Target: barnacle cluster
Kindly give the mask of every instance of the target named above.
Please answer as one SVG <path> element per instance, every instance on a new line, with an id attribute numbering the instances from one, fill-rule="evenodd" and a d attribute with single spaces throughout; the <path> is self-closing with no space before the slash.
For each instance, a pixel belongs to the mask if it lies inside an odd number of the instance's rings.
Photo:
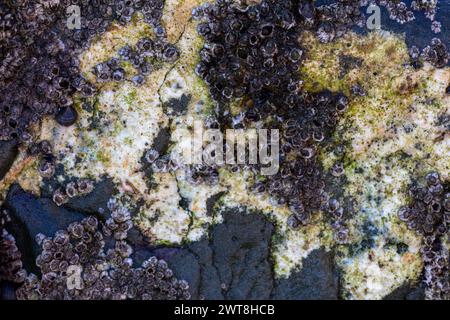
<path id="1" fill-rule="evenodd" d="M 417 67 L 422 65 L 421 60 L 427 61 L 437 68 L 441 68 L 445 67 L 448 63 L 449 59 L 449 54 L 446 46 L 441 40 L 437 38 L 433 38 L 430 45 L 429 45 L 422 50 L 422 53 L 416 46 L 412 46 L 409 50 L 409 53 L 411 60 L 413 66 Z"/>
<path id="2" fill-rule="evenodd" d="M 118 82 L 126 79 L 126 73 L 123 67 L 122 68 L 124 62 L 128 62 L 139 72 L 131 78 L 132 82 L 136 85 L 142 85 L 146 76 L 152 72 L 156 63 L 160 61 L 165 62 L 173 62 L 179 57 L 179 52 L 175 46 L 169 43 L 163 38 L 153 40 L 149 38 L 142 38 L 137 43 L 135 49 L 127 45 L 121 48 L 118 53 L 120 58 L 113 58 L 105 62 L 99 64 L 94 67 L 94 74 L 96 75 L 98 83 L 112 80 Z"/>
<path id="3" fill-rule="evenodd" d="M 209 86 L 211 93 L 226 114 L 230 103 L 235 99 L 241 99 L 244 109 L 241 114 L 230 119 L 224 116 L 220 124 L 227 123 L 234 127 L 240 127 L 262 121 L 280 130 L 280 169 L 278 173 L 256 182 L 254 188 L 255 193 L 269 192 L 276 204 L 288 205 L 293 213 L 287 223 L 293 228 L 308 224 L 312 213 L 320 209 L 329 210 L 339 239 L 345 241 L 346 233 L 343 221 L 344 213 L 337 200 L 330 197 L 326 191 L 325 174 L 317 158 L 320 147 L 330 136 L 336 124 L 339 114 L 345 111 L 349 101 L 346 96 L 325 91 L 317 94 L 302 92 L 299 68 L 303 55 L 303 51 L 298 42 L 299 35 L 304 28 L 315 28 L 320 32 L 336 36 L 333 25 L 330 30 L 323 31 L 327 24 L 332 24 L 333 19 L 340 19 L 341 30 L 357 21 L 359 16 L 350 2 L 340 2 L 334 5 L 315 8 L 312 2 L 273 1 L 265 0 L 258 4 L 249 6 L 222 1 L 204 5 L 195 10 L 193 15 L 203 20 L 198 26 L 198 32 L 205 38 L 206 43 L 200 54 L 201 60 L 196 69 L 197 74 L 202 77 Z M 338 177 L 343 173 L 338 163 L 332 175 Z M 207 170 L 193 170 L 196 177 Z M 348 11 L 339 7 L 348 5 Z M 347 12 L 341 16 L 340 11 Z"/>
<path id="4" fill-rule="evenodd" d="M 449 60 L 449 56 L 446 45 L 438 38 L 433 38 L 431 44 L 423 49 L 422 55 L 424 59 L 434 65 L 435 67 L 440 68 L 446 66 Z"/>
<path id="5" fill-rule="evenodd" d="M 288 224 L 294 228 L 308 224 L 314 212 L 322 209 L 328 212 L 339 239 L 345 242 L 344 209 L 327 191 L 327 186 L 325 182 L 325 173 L 318 159 L 319 150 L 329 139 L 333 131 L 340 113 L 346 110 L 348 103 L 347 97 L 341 93 L 335 94 L 325 91 L 317 94 L 305 94 L 298 96 L 297 107 L 279 112 L 278 116 L 282 122 L 279 128 L 281 137 L 280 144 L 280 169 L 278 173 L 256 183 L 255 188 L 257 192 L 267 191 L 278 204 L 288 204 L 293 214 L 288 220 Z M 339 179 L 343 172 L 342 163 L 336 163 L 331 170 L 331 174 L 335 179 Z"/>
<path id="6" fill-rule="evenodd" d="M 40 269 L 42 275 L 40 279 L 34 274 L 28 275 L 24 283 L 17 291 L 17 298 L 22 299 L 92 299 L 96 300 L 103 299 L 121 300 L 126 299 L 190 299 L 189 287 L 186 281 L 176 279 L 165 261 L 152 257 L 147 260 L 139 268 L 134 268 L 132 257 L 133 249 L 127 241 L 127 233 L 133 226 L 129 211 L 116 201 L 112 200 L 107 205 L 112 214 L 102 227 L 100 222 L 94 216 L 90 216 L 79 222 L 72 223 L 67 229 L 58 231 L 52 238 L 40 234 L 35 238 L 43 250 L 36 260 L 36 264 Z"/>
<path id="7" fill-rule="evenodd" d="M 206 4 L 194 10 L 194 16 L 206 20 L 198 25 L 198 33 L 206 39 L 207 43 L 200 53 L 201 60 L 196 69 L 197 74 L 203 78 L 210 87 L 211 94 L 217 101 L 228 101 L 233 98 L 240 98 L 247 94 L 257 95 L 270 87 L 272 91 L 278 90 L 283 91 L 289 83 L 291 91 L 297 90 L 297 82 L 289 77 L 297 70 L 302 56 L 302 52 L 297 43 L 297 32 L 293 4 L 288 1 L 262 1 L 261 4 L 250 6 L 240 6 L 228 1 L 220 1 L 214 5 Z"/>
<path id="8" fill-rule="evenodd" d="M 435 20 L 434 19 L 436 12 L 438 0 L 413 0 L 411 3 L 411 8 L 416 11 L 423 11 L 426 17 L 431 20 Z"/>
<path id="9" fill-rule="evenodd" d="M 424 265 L 424 280 L 427 291 L 427 295 L 429 299 L 448 299 L 450 292 L 449 257 L 448 249 L 445 244 L 448 237 L 448 227 L 450 223 L 450 186 L 448 181 L 442 181 L 438 173 L 432 172 L 426 175 L 424 184 L 416 183 L 411 186 L 409 190 L 411 201 L 408 206 L 403 207 L 398 211 L 399 218 L 407 224 L 408 228 L 415 231 L 423 237 L 423 243 L 422 254 Z"/>
<path id="10" fill-rule="evenodd" d="M 317 8 L 317 16 L 318 24 L 316 33 L 319 40 L 324 43 L 332 41 L 337 37 L 341 36 L 352 27 L 356 25 L 362 27 L 365 22 L 365 18 L 361 11 L 360 7 L 365 1 L 359 1 L 343 0 L 334 2 L 328 5 L 322 5 Z"/>
<path id="11" fill-rule="evenodd" d="M 164 1 L 160 0 L 127 1 L 123 0 L 98 0 L 94 1 L 74 0 L 33 1 L 29 0 L 1 2 L 0 7 L 0 44 L 3 49 L 0 54 L 0 141 L 18 137 L 21 141 L 29 143 L 32 139 L 32 127 L 48 114 L 54 116 L 61 125 L 70 126 L 77 120 L 77 114 L 73 106 L 73 95 L 77 93 L 83 96 L 91 96 L 96 90 L 93 84 L 89 83 L 80 73 L 79 67 L 78 54 L 88 47 L 95 36 L 105 32 L 114 20 L 124 25 L 129 22 L 135 12 L 140 12 L 146 22 L 153 27 L 157 35 L 164 36 L 165 32 L 160 22 Z M 171 60 L 177 51 L 170 46 L 163 51 L 165 56 L 169 55 Z M 123 77 L 120 70 L 114 70 L 113 78 L 117 79 Z M 81 17 L 76 15 L 77 10 L 71 11 L 71 7 L 79 10 Z M 73 24 L 79 18 L 79 25 Z"/>
<path id="12" fill-rule="evenodd" d="M 401 24 L 403 24 L 411 21 L 415 19 L 413 11 L 412 12 L 404 2 L 388 1 L 379 1 L 380 4 L 385 6 L 389 13 L 390 20 L 394 20 Z"/>
<path id="13" fill-rule="evenodd" d="M 23 267 L 21 256 L 21 254 L 16 244 L 16 241 L 13 235 L 8 232 L 5 228 L 6 223 L 10 221 L 7 211 L 4 209 L 0 209 L 0 282 L 3 280 L 10 281 L 15 283 L 19 283 L 23 282 L 27 274 Z"/>
<path id="14" fill-rule="evenodd" d="M 69 182 L 64 188 L 60 188 L 56 189 L 53 193 L 53 200 L 56 205 L 60 206 L 68 202 L 72 198 L 86 195 L 93 191 L 94 187 L 94 183 L 90 180 L 86 179 L 79 179 L 81 180 Z"/>
<path id="15" fill-rule="evenodd" d="M 28 151 L 30 155 L 34 156 L 39 158 L 38 173 L 44 178 L 49 178 L 53 176 L 55 172 L 55 158 L 53 154 L 53 148 L 51 143 L 47 140 L 41 140 L 43 141 L 34 142 L 29 145 Z"/>

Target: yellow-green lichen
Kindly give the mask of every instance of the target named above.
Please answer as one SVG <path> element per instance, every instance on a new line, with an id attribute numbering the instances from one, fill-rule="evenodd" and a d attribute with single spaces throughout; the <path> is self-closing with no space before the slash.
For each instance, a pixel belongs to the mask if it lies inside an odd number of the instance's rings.
<path id="1" fill-rule="evenodd" d="M 437 170 L 446 178 L 448 174 L 450 149 L 448 136 L 442 136 L 445 129 L 438 124 L 439 116 L 449 112 L 450 105 L 444 91 L 450 79 L 450 69 L 437 70 L 428 65 L 418 71 L 408 66 L 407 48 L 402 38 L 392 34 L 375 32 L 365 36 L 359 36 L 351 33 L 330 44 L 321 44 L 306 34 L 308 57 L 301 70 L 305 80 L 304 87 L 315 92 L 326 89 L 344 92 L 352 97 L 348 109 L 339 122 L 333 138 L 333 145 L 343 145 L 343 155 L 334 153 L 333 146 L 321 151 L 321 158 L 325 168 L 330 168 L 335 161 L 343 161 L 346 180 L 343 194 L 355 200 L 356 214 L 351 221 L 351 237 L 355 245 L 368 237 L 366 225 L 376 231 L 368 239 L 374 246 L 350 255 L 347 248 L 341 247 L 343 254 L 338 261 L 343 271 L 343 289 L 347 298 L 380 298 L 399 286 L 405 281 L 416 281 L 421 273 L 420 238 L 404 226 L 397 217 L 397 210 L 407 202 L 407 189 L 413 177 L 420 176 L 431 170 Z M 400 254 L 383 246 L 391 238 L 407 246 L 407 253 Z M 341 72 L 340 59 L 343 55 L 356 58 L 359 64 Z M 354 97 L 351 89 L 357 83 L 365 89 L 365 96 Z M 382 263 L 383 267 L 376 266 Z"/>

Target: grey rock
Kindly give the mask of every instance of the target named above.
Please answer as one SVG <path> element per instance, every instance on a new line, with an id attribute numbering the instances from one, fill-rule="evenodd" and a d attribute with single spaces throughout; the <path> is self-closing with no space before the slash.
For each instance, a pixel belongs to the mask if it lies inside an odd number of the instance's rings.
<path id="1" fill-rule="evenodd" d="M 4 301 L 13 300 L 17 300 L 15 292 L 18 286 L 17 284 L 12 283 L 8 281 L 4 281 L 0 280 L 0 300 L 6 300 Z"/>
<path id="2" fill-rule="evenodd" d="M 272 266 L 270 260 L 270 243 L 274 226 L 261 215 L 250 213 L 245 215 L 237 209 L 230 209 L 223 214 L 224 219 L 223 223 L 212 227 L 209 238 L 198 241 L 181 248 L 163 249 L 156 249 L 151 252 L 158 257 L 166 260 L 178 278 L 184 279 L 190 283 L 192 298 L 197 299 L 269 299 L 273 284 Z"/>
<path id="3" fill-rule="evenodd" d="M 285 279 L 277 279 L 271 299 L 298 300 L 335 300 L 339 298 L 338 275 L 338 271 L 334 266 L 334 261 L 333 254 L 322 249 L 317 249 L 312 252 L 304 259 L 302 268 L 298 271 L 291 274 L 289 278 Z"/>
<path id="4" fill-rule="evenodd" d="M 339 295 L 338 278 L 339 273 L 335 267 L 333 254 L 322 249 L 315 250 L 304 260 L 302 269 L 293 273 L 288 279 L 275 279 L 273 272 L 273 264 L 271 260 L 270 250 L 274 227 L 264 216 L 254 213 L 246 213 L 236 209 L 228 209 L 223 213 L 224 223 L 212 227 L 208 237 L 180 248 L 154 248 L 135 253 L 142 261 L 153 255 L 166 260 L 178 278 L 188 280 L 193 299 L 247 299 L 251 300 L 262 299 L 338 299 Z"/>
<path id="5" fill-rule="evenodd" d="M 9 170 L 17 156 L 18 152 L 18 144 L 16 140 L 13 140 L 9 141 L 0 141 L 0 180 L 3 179 L 6 174 Z"/>
<path id="6" fill-rule="evenodd" d="M 415 285 L 411 283 L 405 283 L 383 298 L 383 300 L 425 300 L 425 292 L 423 287 L 419 285 Z"/>
<path id="7" fill-rule="evenodd" d="M 115 187 L 113 182 L 111 178 L 106 178 L 101 181 L 95 185 L 94 190 L 90 193 L 84 196 L 72 198 L 64 207 L 70 210 L 86 213 L 94 215 L 99 215 L 105 220 L 109 214 L 108 215 L 107 203 L 112 197 L 115 191 Z M 102 211 L 105 214 L 101 214 Z"/>
<path id="8" fill-rule="evenodd" d="M 215 226 L 212 232 L 212 239 L 213 263 L 218 271 L 221 284 L 224 285 L 225 297 L 228 299 L 265 299 L 269 298 L 273 284 L 272 267 L 270 261 L 270 242 L 273 230 L 273 225 L 260 215 L 254 214 L 245 214 L 231 211 L 224 214 L 225 223 Z"/>

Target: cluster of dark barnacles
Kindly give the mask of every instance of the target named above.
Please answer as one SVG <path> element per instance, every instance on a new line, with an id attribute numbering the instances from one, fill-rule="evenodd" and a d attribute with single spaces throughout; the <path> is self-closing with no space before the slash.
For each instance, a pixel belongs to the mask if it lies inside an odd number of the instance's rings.
<path id="1" fill-rule="evenodd" d="M 38 171 L 40 175 L 44 178 L 49 178 L 53 176 L 55 172 L 55 158 L 53 154 L 53 148 L 51 144 L 48 140 L 41 140 L 43 141 L 34 142 L 29 145 L 28 151 L 30 155 L 34 156 L 39 158 Z"/>
<path id="2" fill-rule="evenodd" d="M 382 1 L 378 1 L 379 4 L 385 6 L 389 14 L 390 19 L 393 20 L 397 21 L 398 23 L 403 24 L 411 21 L 415 19 L 414 13 L 413 12 L 404 2 L 392 1 L 380 0 Z"/>
<path id="3" fill-rule="evenodd" d="M 365 23 L 365 18 L 360 8 L 362 4 L 360 1 L 344 0 L 337 1 L 328 5 L 324 5 L 317 7 L 318 17 L 317 15 L 318 24 L 316 33 L 319 40 L 323 42 L 328 42 L 332 41 L 337 37 L 344 35 L 350 28 L 356 25 L 360 27 L 363 27 Z"/>
<path id="4" fill-rule="evenodd" d="M 53 153 L 53 148 L 51 144 L 48 140 L 44 140 L 30 144 L 28 150 L 31 155 L 39 158 L 38 171 L 41 177 L 45 179 L 49 179 L 54 176 L 56 168 L 55 167 L 55 163 L 56 159 Z M 94 184 L 91 180 L 85 179 L 80 179 L 77 181 L 71 181 L 65 185 L 67 186 L 56 189 L 53 193 L 53 199 L 54 203 L 60 206 L 68 202 L 72 198 L 86 195 L 92 192 L 94 188 Z"/>
<path id="5" fill-rule="evenodd" d="M 436 13 L 438 1 L 436 0 L 413 0 L 411 3 L 411 8 L 416 11 L 423 11 L 426 17 L 431 20 L 434 20 Z"/>
<path id="6" fill-rule="evenodd" d="M 178 49 L 173 45 L 169 43 L 163 37 L 158 39 L 153 40 L 149 38 L 143 38 L 138 41 L 135 48 L 132 48 L 128 45 L 121 48 L 118 53 L 120 58 L 113 58 L 106 62 L 96 65 L 94 69 L 94 73 L 97 77 L 97 81 L 102 82 L 113 80 L 118 82 L 123 81 L 126 77 L 125 71 L 123 67 L 123 62 L 129 62 L 137 70 L 137 74 L 132 77 L 131 80 L 135 85 L 139 85 L 143 84 L 146 75 L 150 74 L 154 68 L 154 64 L 159 61 L 166 62 L 174 62 L 179 56 Z"/>
<path id="7" fill-rule="evenodd" d="M 277 174 L 266 177 L 255 184 L 254 190 L 259 193 L 268 192 L 277 204 L 287 204 L 293 213 L 287 223 L 293 228 L 308 224 L 314 212 L 321 210 L 326 211 L 336 232 L 336 241 L 345 242 L 347 237 L 347 232 L 345 227 L 344 208 L 339 203 L 327 190 L 324 178 L 325 173 L 318 158 L 318 152 L 329 140 L 336 125 L 339 115 L 346 110 L 348 103 L 347 97 L 342 94 L 334 94 L 327 91 L 316 94 L 310 94 L 304 93 L 295 97 L 298 99 L 295 106 L 285 108 L 277 107 L 277 115 L 280 120 L 280 124 L 274 124 L 280 129 L 280 168 Z M 336 180 L 343 175 L 343 165 L 337 162 L 332 168 L 330 173 Z M 277 105 L 282 106 L 280 101 Z"/>
<path id="8" fill-rule="evenodd" d="M 58 206 L 65 204 L 72 198 L 84 196 L 92 192 L 94 188 L 94 184 L 91 180 L 85 179 L 80 179 L 80 180 L 67 183 L 65 187 L 56 189 L 53 193 L 53 197 L 52 198 L 54 203 Z"/>
<path id="9" fill-rule="evenodd" d="M 30 273 L 16 293 L 18 299 L 61 299 L 72 300 L 87 299 L 91 300 L 110 299 L 116 300 L 131 299 L 153 300 L 162 299 L 190 299 L 189 287 L 186 281 L 176 279 L 165 261 L 152 257 L 144 262 L 140 267 L 135 268 L 131 256 L 134 250 L 127 241 L 127 234 L 133 225 L 129 211 L 115 201 L 111 200 L 108 205 L 111 215 L 109 219 L 102 225 L 94 216 L 90 216 L 81 221 L 70 224 L 67 230 L 59 230 L 52 238 L 39 234 L 36 239 L 43 250 L 35 261 L 43 276 L 39 277 Z"/>
<path id="10" fill-rule="evenodd" d="M 430 45 L 424 48 L 421 53 L 417 46 L 412 46 L 409 50 L 409 54 L 413 65 L 417 66 L 421 66 L 421 61 L 424 60 L 430 63 L 437 68 L 441 68 L 445 67 L 448 63 L 450 56 L 447 50 L 446 46 L 441 40 L 437 38 L 433 38 Z"/>
<path id="11" fill-rule="evenodd" d="M 398 214 L 400 219 L 406 223 L 409 229 L 414 230 L 423 237 L 423 243 L 422 254 L 424 265 L 424 280 L 427 292 L 427 297 L 431 299 L 450 299 L 450 260 L 448 249 L 445 244 L 449 236 L 450 216 L 450 186 L 448 182 L 441 181 L 440 175 L 434 171 L 425 176 L 425 184 L 416 183 L 411 186 L 409 190 L 411 201 L 407 206 L 401 208 Z"/>
<path id="12" fill-rule="evenodd" d="M 425 60 L 429 62 L 436 67 L 441 68 L 447 65 L 449 60 L 449 56 L 446 45 L 438 38 L 434 38 L 429 46 L 425 47 L 423 50 L 422 55 Z"/>
<path id="13" fill-rule="evenodd" d="M 51 115 L 62 125 L 71 125 L 78 119 L 73 104 L 73 95 L 90 96 L 96 92 L 95 85 L 90 83 L 80 74 L 78 57 L 79 53 L 88 48 L 94 37 L 105 32 L 114 20 L 124 25 L 130 21 L 134 13 L 139 12 L 143 15 L 144 21 L 150 24 L 158 36 L 164 36 L 165 32 L 160 22 L 164 5 L 164 0 L 95 0 L 91 1 L 83 0 L 19 0 L 0 2 L 0 46 L 4 49 L 0 51 L 0 140 L 8 140 L 18 137 L 22 143 L 31 143 L 33 139 L 32 129 L 44 116 Z M 78 27 L 69 27 L 67 9 L 72 6 L 78 6 L 81 15 Z M 166 48 L 165 55 L 172 55 L 169 60 L 178 53 L 172 48 Z M 121 78 L 120 70 L 115 70 L 114 78 Z M 144 81 L 138 77 L 135 82 Z"/>
<path id="14" fill-rule="evenodd" d="M 206 4 L 194 10 L 193 15 L 199 20 L 198 33 L 205 38 L 206 43 L 200 53 L 201 61 L 195 71 L 208 84 L 212 95 L 219 104 L 219 122 L 221 126 L 229 124 L 232 128 L 240 128 L 260 122 L 280 130 L 280 169 L 276 175 L 258 178 L 253 188 L 256 193 L 268 192 L 275 204 L 288 205 L 293 213 L 288 220 L 289 227 L 296 228 L 308 224 L 313 213 L 322 209 L 328 212 L 339 242 L 347 241 L 347 230 L 345 226 L 344 208 L 326 192 L 325 173 L 318 160 L 318 152 L 331 136 L 340 114 L 347 108 L 348 100 L 343 94 L 334 94 L 327 91 L 316 94 L 303 93 L 299 69 L 304 53 L 298 42 L 302 30 L 317 30 L 319 37 L 323 32 L 323 40 L 331 40 L 342 34 L 347 27 L 359 21 L 359 12 L 351 1 L 341 1 L 335 4 L 316 8 L 312 1 L 295 2 L 287 0 L 279 1 L 263 0 L 260 4 L 250 5 L 236 4 L 229 1 L 218 1 L 214 4 Z M 234 99 L 240 99 L 244 110 L 239 116 L 229 117 L 228 105 Z M 212 174 L 216 171 L 212 170 L 191 170 L 195 178 L 204 178 L 204 173 Z M 344 169 L 337 165 L 331 175 L 337 178 L 342 175 Z"/>
<path id="15" fill-rule="evenodd" d="M 438 33 L 440 32 L 440 24 L 438 21 L 434 21 L 437 9 L 438 0 L 416 0 L 412 1 L 409 8 L 403 1 L 387 0 L 371 0 L 370 2 L 383 6 L 387 9 L 390 19 L 402 24 L 409 22 L 415 19 L 414 12 L 412 11 L 420 11 L 424 13 L 427 18 L 433 21 L 431 27 L 433 32 Z M 364 2 L 368 2 L 367 0 Z"/>
<path id="16" fill-rule="evenodd" d="M 228 1 L 219 1 L 215 4 L 206 4 L 194 10 L 194 16 L 204 21 L 199 23 L 197 28 L 198 32 L 208 42 L 200 52 L 201 61 L 196 68 L 196 72 L 210 87 L 211 94 L 216 100 L 226 102 L 233 98 L 240 98 L 250 93 L 255 94 L 271 88 L 271 90 L 282 90 L 290 83 L 291 92 L 297 90 L 297 83 L 290 78 L 291 74 L 297 70 L 303 54 L 297 43 L 298 34 L 291 1 L 262 1 L 259 5 L 245 6 Z"/>
<path id="17" fill-rule="evenodd" d="M 16 241 L 13 235 L 8 232 L 5 227 L 6 223 L 10 221 L 8 213 L 5 209 L 0 209 L 0 281 L 8 281 L 16 283 L 22 283 L 27 275 L 27 274 L 23 267 L 21 258 L 21 254 L 16 244 Z"/>

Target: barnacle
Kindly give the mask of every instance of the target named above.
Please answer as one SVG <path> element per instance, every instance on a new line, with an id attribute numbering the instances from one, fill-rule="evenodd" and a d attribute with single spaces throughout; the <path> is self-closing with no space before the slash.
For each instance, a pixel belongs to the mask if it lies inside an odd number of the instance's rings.
<path id="1" fill-rule="evenodd" d="M 448 233 L 448 225 L 450 213 L 450 190 L 448 181 L 441 181 L 440 175 L 436 172 L 429 172 L 424 179 L 424 183 L 418 183 L 411 186 L 409 190 L 411 201 L 407 206 L 400 208 L 398 214 L 399 218 L 407 224 L 408 228 L 415 231 L 423 237 L 423 242 L 422 255 L 424 263 L 424 281 L 427 290 L 426 294 L 429 299 L 448 299 L 450 294 L 449 271 L 449 261 L 448 250 L 445 245 L 445 239 Z"/>
<path id="2" fill-rule="evenodd" d="M 138 73 L 132 76 L 131 81 L 137 86 L 142 85 L 144 81 L 144 77 L 150 74 L 155 69 L 154 65 L 164 61 L 165 62 L 173 62 L 178 59 L 179 55 L 178 49 L 173 45 L 169 43 L 168 44 L 164 38 L 153 40 L 149 38 L 142 38 L 137 41 L 135 48 L 133 48 L 127 45 L 118 50 L 118 54 L 119 58 L 112 58 L 105 62 L 100 63 L 94 66 L 93 72 L 96 76 L 98 82 L 103 83 L 101 82 L 113 81 L 120 82 L 127 79 L 127 75 L 122 65 L 125 62 L 130 62 L 137 71 Z"/>
<path id="3" fill-rule="evenodd" d="M 17 291 L 17 297 L 24 300 L 33 299 L 60 299 L 81 300 L 88 299 L 97 300 L 112 299 L 116 300 L 133 299 L 190 299 L 189 286 L 185 281 L 176 279 L 165 261 L 152 257 L 145 261 L 141 267 L 133 268 L 133 263 L 130 257 L 134 249 L 127 242 L 127 232 L 132 227 L 131 216 L 127 209 L 115 200 L 111 200 L 108 205 L 111 215 L 103 227 L 94 216 L 90 216 L 79 222 L 72 223 L 67 229 L 56 232 L 53 238 L 48 238 L 39 233 L 36 240 L 43 250 L 36 260 L 36 264 L 43 274 L 40 280 L 35 274 L 29 274 L 22 285 Z M 110 237 L 115 243 L 112 249 L 106 249 L 105 242 Z M 114 230 L 109 229 L 115 223 Z"/>

